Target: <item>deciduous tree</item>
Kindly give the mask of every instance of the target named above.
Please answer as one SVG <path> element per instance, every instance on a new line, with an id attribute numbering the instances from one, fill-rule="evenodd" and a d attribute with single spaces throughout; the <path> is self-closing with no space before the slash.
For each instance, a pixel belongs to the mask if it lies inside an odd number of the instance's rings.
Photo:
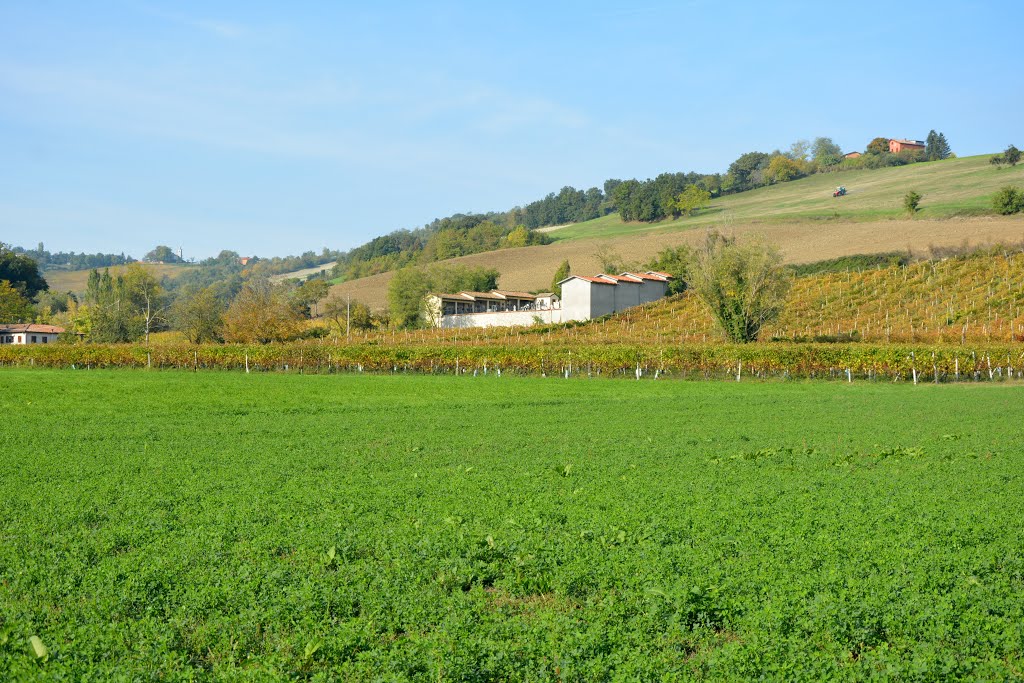
<path id="1" fill-rule="evenodd" d="M 28 256 L 14 252 L 9 245 L 0 242 L 0 280 L 7 280 L 12 287 L 20 290 L 23 296 L 30 299 L 39 292 L 49 289 L 48 284 L 40 272 L 37 262 Z"/>
<path id="2" fill-rule="evenodd" d="M 348 335 L 352 329 L 365 330 L 374 328 L 374 320 L 370 308 L 364 303 L 345 297 L 335 296 L 325 301 L 323 307 L 323 315 L 336 329 L 339 335 Z"/>
<path id="3" fill-rule="evenodd" d="M 1004 150 L 1003 154 L 994 156 L 990 158 L 990 163 L 999 167 L 1003 165 L 1015 166 L 1020 160 L 1021 156 L 1021 151 L 1011 144 Z"/>
<path id="4" fill-rule="evenodd" d="M 778 182 L 785 182 L 801 176 L 801 168 L 799 163 L 783 155 L 777 155 L 772 158 L 765 172 L 765 180 L 770 184 Z"/>
<path id="5" fill-rule="evenodd" d="M 812 148 L 813 154 L 813 161 L 820 167 L 828 167 L 836 165 L 841 161 L 843 156 L 842 150 L 830 137 L 819 137 L 814 140 Z"/>
<path id="6" fill-rule="evenodd" d="M 314 278 L 306 281 L 297 288 L 294 295 L 297 303 L 308 311 L 310 315 L 314 317 L 319 314 L 319 302 L 328 295 L 330 288 L 330 282 L 321 278 Z"/>
<path id="7" fill-rule="evenodd" d="M 506 248 L 516 248 L 528 246 L 530 243 L 530 231 L 523 225 L 519 225 L 503 238 L 501 247 Z"/>
<path id="8" fill-rule="evenodd" d="M 407 328 L 421 326 L 423 319 L 423 301 L 431 288 L 431 283 L 429 275 L 423 268 L 415 267 L 406 267 L 395 272 L 390 280 L 388 288 L 388 302 L 391 321 L 395 326 Z"/>
<path id="9" fill-rule="evenodd" d="M 1007 186 L 1000 189 L 993 199 L 993 205 L 997 212 L 1003 215 L 1010 215 L 1024 211 L 1024 190 L 1018 189 L 1012 186 Z"/>
<path id="10" fill-rule="evenodd" d="M 193 344 L 220 341 L 223 322 L 222 318 L 224 309 L 222 304 L 211 287 L 197 289 L 192 288 L 179 294 L 170 310 L 170 317 L 174 328 L 183 334 L 188 341 Z"/>
<path id="11" fill-rule="evenodd" d="M 129 315 L 137 320 L 134 327 L 141 327 L 143 337 L 148 345 L 151 332 L 160 326 L 166 324 L 167 300 L 165 292 L 151 272 L 141 266 L 134 264 L 128 267 L 123 276 L 123 290 L 129 310 Z"/>
<path id="12" fill-rule="evenodd" d="M 656 258 L 646 264 L 647 269 L 671 274 L 673 278 L 669 283 L 667 292 L 671 295 L 681 293 L 688 288 L 689 275 L 693 253 L 692 249 L 686 245 L 681 245 L 676 247 L 668 247 L 660 251 Z"/>
<path id="13" fill-rule="evenodd" d="M 34 310 L 31 302 L 20 289 L 15 287 L 7 280 L 3 278 L 0 282 L 0 323 L 19 323 L 32 322 L 34 315 Z"/>
<path id="14" fill-rule="evenodd" d="M 811 148 L 811 143 L 805 139 L 801 139 L 794 142 L 786 153 L 785 156 L 794 161 L 801 163 L 806 163 L 809 159 L 809 155 Z"/>
<path id="15" fill-rule="evenodd" d="M 708 206 L 711 200 L 711 193 L 704 189 L 696 185 L 689 185 L 675 198 L 675 206 L 677 211 L 685 216 L 689 216 L 693 213 Z"/>
<path id="16" fill-rule="evenodd" d="M 890 153 L 889 142 L 889 138 L 883 137 L 876 137 L 867 145 L 866 152 L 869 154 L 874 154 L 878 155 Z"/>
<path id="17" fill-rule="evenodd" d="M 551 290 L 556 296 L 561 297 L 561 281 L 569 277 L 571 270 L 569 260 L 563 260 L 563 261 L 556 270 L 554 274 L 551 286 Z"/>
<path id="18" fill-rule="evenodd" d="M 224 315 L 224 340 L 231 342 L 256 343 L 267 343 L 292 339 L 301 334 L 303 317 L 300 311 L 283 288 L 273 286 L 267 279 L 260 278 L 248 281 L 232 302 Z"/>
<path id="19" fill-rule="evenodd" d="M 703 246 L 695 252 L 690 271 L 690 281 L 694 290 L 709 307 L 727 337 L 734 342 L 748 342 L 755 341 L 764 325 L 779 316 L 792 280 L 782 265 L 782 256 L 776 249 L 759 240 L 752 240 L 742 244 L 713 230 L 707 237 Z"/>
<path id="20" fill-rule="evenodd" d="M 1011 144 L 1004 151 L 1002 156 L 1006 164 L 1013 167 L 1021 160 L 1021 151 L 1013 145 Z"/>
<path id="21" fill-rule="evenodd" d="M 762 172 L 770 162 L 770 155 L 759 152 L 750 152 L 742 155 L 730 164 L 723 187 L 734 192 L 744 191 L 757 186 L 762 178 Z"/>
<path id="22" fill-rule="evenodd" d="M 179 263 L 183 261 L 171 248 L 165 245 L 159 245 L 145 255 L 143 260 L 156 263 Z"/>

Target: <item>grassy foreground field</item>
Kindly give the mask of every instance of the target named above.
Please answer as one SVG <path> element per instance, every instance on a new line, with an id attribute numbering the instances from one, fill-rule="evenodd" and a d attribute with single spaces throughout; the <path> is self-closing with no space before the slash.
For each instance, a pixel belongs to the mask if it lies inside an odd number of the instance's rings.
<path id="1" fill-rule="evenodd" d="M 762 678 L 781 680 L 1005 680 L 1022 676 L 1024 657 L 1024 388 L 1011 386 L 671 383 L 452 377 L 320 376 L 5 370 L 0 374 L 0 667 L 2 680 L 269 680 L 617 680 Z"/>

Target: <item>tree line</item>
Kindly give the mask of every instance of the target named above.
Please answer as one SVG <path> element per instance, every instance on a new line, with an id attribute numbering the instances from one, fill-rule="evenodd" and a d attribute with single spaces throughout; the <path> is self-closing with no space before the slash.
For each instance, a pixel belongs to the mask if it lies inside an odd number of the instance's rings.
<path id="1" fill-rule="evenodd" d="M 413 266 L 425 266 L 436 261 L 497 249 L 547 243 L 548 238 L 536 229 L 595 219 L 617 211 L 624 221 L 653 222 L 691 214 L 715 197 L 746 191 L 819 173 L 900 165 L 949 158 L 952 153 L 944 135 L 933 130 L 928 133 L 925 149 L 890 153 L 888 137 L 874 138 L 859 158 L 846 158 L 840 146 L 828 137 L 798 140 L 785 150 L 745 152 L 730 164 L 726 173 L 665 172 L 652 179 L 607 179 L 602 186 L 584 190 L 566 186 L 536 201 L 501 212 L 458 214 L 435 220 L 418 229 L 394 231 L 340 254 L 331 276 L 344 281 Z"/>
<path id="2" fill-rule="evenodd" d="M 135 260 L 131 255 L 97 253 L 93 254 L 69 252 L 49 252 L 41 241 L 35 249 L 28 249 L 16 246 L 7 247 L 15 253 L 26 256 L 33 260 L 41 268 L 65 268 L 71 270 L 79 270 L 124 265 Z"/>
<path id="3" fill-rule="evenodd" d="M 39 322 L 60 325 L 67 330 L 64 341 L 106 343 L 149 342 L 153 333 L 176 330 L 190 343 L 242 342 L 247 343 L 270 343 L 327 335 L 332 327 L 336 334 L 387 326 L 410 326 L 419 324 L 422 300 L 428 291 L 490 290 L 496 288 L 499 274 L 495 269 L 457 265 L 401 268 L 396 274 L 389 294 L 389 313 L 373 313 L 362 303 L 339 297 L 327 298 L 331 284 L 323 278 L 273 282 L 263 274 L 243 266 L 236 252 L 224 251 L 173 278 L 158 277 L 144 264 L 132 263 L 113 272 L 108 268 L 91 270 L 83 295 L 51 292 L 38 264 L 30 257 L 0 243 L 0 322 Z M 313 318 L 321 318 L 328 326 L 309 324 Z"/>

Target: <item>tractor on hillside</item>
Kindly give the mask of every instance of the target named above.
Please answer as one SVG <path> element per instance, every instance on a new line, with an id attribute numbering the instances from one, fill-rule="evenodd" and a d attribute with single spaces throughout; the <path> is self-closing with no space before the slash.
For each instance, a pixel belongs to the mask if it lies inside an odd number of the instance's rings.
<path id="1" fill-rule="evenodd" d="M 833 193 L 833 198 L 843 196 L 847 195 L 847 189 L 843 186 L 838 186 Z"/>

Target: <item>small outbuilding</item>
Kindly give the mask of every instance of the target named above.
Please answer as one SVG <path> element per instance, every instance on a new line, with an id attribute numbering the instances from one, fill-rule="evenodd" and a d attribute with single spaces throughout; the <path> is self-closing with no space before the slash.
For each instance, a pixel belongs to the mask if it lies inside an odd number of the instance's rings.
<path id="1" fill-rule="evenodd" d="M 453 294 L 437 293 L 428 295 L 424 301 L 426 316 L 436 327 L 449 328 L 506 326 L 528 326 L 536 323 L 538 319 L 547 323 L 559 321 L 559 298 L 552 293 L 535 294 L 506 290 L 493 290 L 488 292 L 461 291 Z"/>
<path id="2" fill-rule="evenodd" d="M 671 274 L 653 271 L 627 272 L 616 275 L 600 274 L 594 277 L 578 276 L 571 276 L 560 282 L 562 289 L 562 321 L 587 320 L 618 312 L 628 308 L 660 299 L 666 295 Z"/>

